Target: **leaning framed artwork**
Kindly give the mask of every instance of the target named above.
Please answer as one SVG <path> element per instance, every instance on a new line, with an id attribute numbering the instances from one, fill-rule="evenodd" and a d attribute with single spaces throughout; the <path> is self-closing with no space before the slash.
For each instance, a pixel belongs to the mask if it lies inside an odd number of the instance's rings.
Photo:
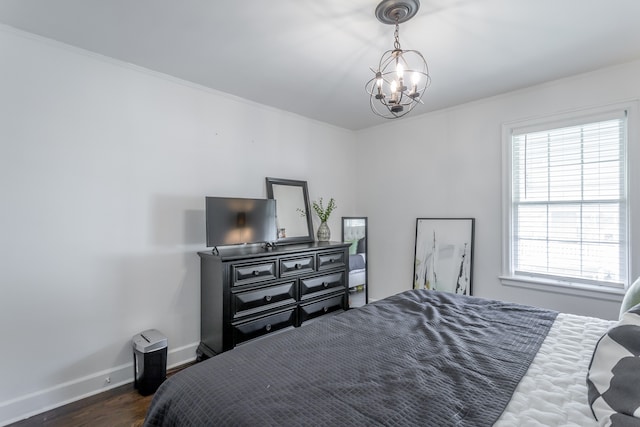
<path id="1" fill-rule="evenodd" d="M 466 295 L 472 295 L 473 246 L 475 218 L 417 218 L 416 227 L 414 270 L 414 289 L 428 289 Z"/>

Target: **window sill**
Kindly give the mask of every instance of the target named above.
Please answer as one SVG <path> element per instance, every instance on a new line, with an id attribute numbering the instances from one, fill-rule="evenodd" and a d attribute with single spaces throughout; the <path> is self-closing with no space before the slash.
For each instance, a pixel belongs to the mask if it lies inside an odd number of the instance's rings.
<path id="1" fill-rule="evenodd" d="M 507 286 L 523 288 L 552 293 L 585 297 L 604 300 L 621 302 L 625 293 L 624 289 L 611 288 L 603 286 L 598 286 L 579 283 L 565 282 L 532 278 L 519 276 L 499 276 L 502 285 Z"/>

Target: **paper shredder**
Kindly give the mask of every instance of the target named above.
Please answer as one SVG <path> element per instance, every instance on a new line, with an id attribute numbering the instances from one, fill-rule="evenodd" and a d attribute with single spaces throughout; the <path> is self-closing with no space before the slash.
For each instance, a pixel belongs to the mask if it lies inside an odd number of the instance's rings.
<path id="1" fill-rule="evenodd" d="M 162 333 L 155 329 L 148 329 L 134 336 L 132 340 L 134 361 L 134 387 L 143 395 L 148 395 L 154 393 L 160 385 L 166 378 L 167 352 L 167 339 Z"/>

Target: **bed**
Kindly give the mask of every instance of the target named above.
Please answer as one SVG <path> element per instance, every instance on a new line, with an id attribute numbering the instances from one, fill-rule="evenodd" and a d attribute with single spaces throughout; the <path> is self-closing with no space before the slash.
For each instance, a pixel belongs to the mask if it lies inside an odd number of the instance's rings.
<path id="1" fill-rule="evenodd" d="M 241 426 L 326 425 L 369 426 L 374 425 L 477 426 L 597 426 L 590 404 L 598 399 L 587 386 L 587 375 L 597 345 L 616 322 L 561 313 L 512 303 L 424 290 L 412 290 L 263 339 L 253 341 L 188 368 L 170 377 L 156 392 L 145 420 L 146 426 L 233 425 Z"/>

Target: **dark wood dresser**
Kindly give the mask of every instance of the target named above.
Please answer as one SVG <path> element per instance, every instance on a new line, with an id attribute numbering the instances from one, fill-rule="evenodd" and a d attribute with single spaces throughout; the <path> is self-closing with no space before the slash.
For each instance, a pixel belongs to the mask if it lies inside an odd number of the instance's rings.
<path id="1" fill-rule="evenodd" d="M 211 251 L 197 252 L 201 260 L 201 341 L 197 351 L 198 359 L 208 358 L 248 341 L 286 328 L 297 327 L 312 319 L 329 313 L 348 309 L 348 244 L 333 242 L 315 242 L 306 244 L 282 245 L 268 251 L 258 246 L 223 247 L 216 255 Z"/>

